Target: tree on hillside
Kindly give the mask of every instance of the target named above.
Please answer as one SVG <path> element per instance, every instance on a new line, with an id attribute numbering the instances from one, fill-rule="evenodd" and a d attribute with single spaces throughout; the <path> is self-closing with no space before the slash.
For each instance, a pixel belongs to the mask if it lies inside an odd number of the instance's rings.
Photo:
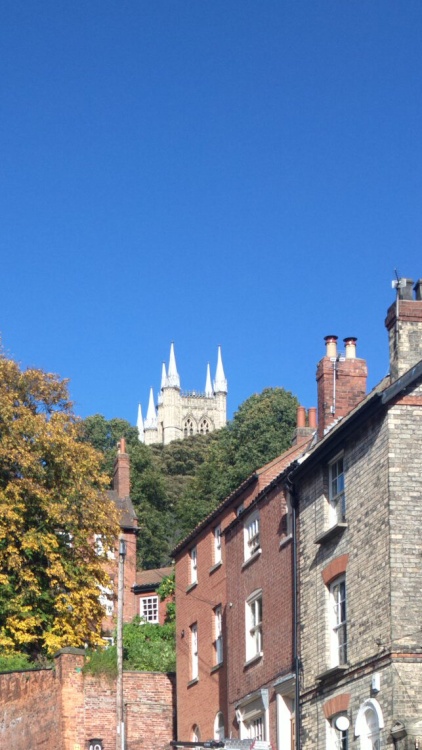
<path id="1" fill-rule="evenodd" d="M 66 383 L 57 376 L 34 369 L 21 370 L 17 364 L 0 353 L 0 647 L 5 651 L 21 650 L 33 656 L 46 651 L 51 654 L 60 647 L 99 643 L 103 609 L 99 601 L 100 586 L 107 586 L 108 580 L 103 564 L 92 544 L 93 534 L 102 534 L 104 550 L 114 546 L 119 527 L 115 507 L 105 494 L 106 479 L 100 470 L 101 456 L 92 446 L 80 440 L 80 424 L 74 415 L 68 396 Z"/>
<path id="2" fill-rule="evenodd" d="M 123 436 L 126 440 L 126 444 L 129 450 L 138 444 L 138 430 L 127 421 L 119 418 L 114 418 L 107 420 L 101 414 L 95 414 L 84 419 L 82 424 L 81 435 L 81 440 L 89 443 L 104 455 L 102 467 L 112 482 L 114 464 L 116 457 L 116 445 Z"/>
<path id="3" fill-rule="evenodd" d="M 225 428 L 213 434 L 207 458 L 200 466 L 195 477 L 178 503 L 177 512 L 179 519 L 179 526 L 183 534 L 187 534 L 221 501 L 227 496 L 256 469 L 270 461 L 290 446 L 296 422 L 297 398 L 283 388 L 267 388 L 260 394 L 255 394 L 242 403 L 232 420 Z"/>

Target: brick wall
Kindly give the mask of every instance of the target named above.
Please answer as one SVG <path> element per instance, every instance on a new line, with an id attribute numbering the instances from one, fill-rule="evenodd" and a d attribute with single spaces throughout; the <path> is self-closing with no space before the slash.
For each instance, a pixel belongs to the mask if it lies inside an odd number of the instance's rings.
<path id="1" fill-rule="evenodd" d="M 63 649 L 57 656 L 54 669 L 0 674 L 0 747 L 5 750 L 85 750 L 91 738 L 102 738 L 104 750 L 116 750 L 116 691 L 115 680 L 83 673 L 84 655 L 80 649 Z M 158 750 L 165 747 L 175 736 L 174 726 L 175 706 L 175 675 L 144 672 L 124 672 L 124 695 L 127 750 Z"/>

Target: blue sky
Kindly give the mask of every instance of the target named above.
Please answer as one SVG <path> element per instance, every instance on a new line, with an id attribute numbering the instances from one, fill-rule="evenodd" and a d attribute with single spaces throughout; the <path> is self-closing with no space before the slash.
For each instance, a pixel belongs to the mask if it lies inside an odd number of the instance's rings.
<path id="1" fill-rule="evenodd" d="M 35 365 L 68 378 L 77 413 L 124 417 L 134 424 L 139 400 L 145 413 L 150 385 L 159 388 L 162 361 L 166 360 L 173 340 L 183 389 L 203 389 L 207 361 L 215 371 L 217 344 L 221 344 L 229 391 L 229 414 L 252 393 L 277 384 L 293 391 L 305 406 L 316 405 L 315 365 L 324 353 L 324 335 L 358 336 L 358 354 L 368 359 L 370 388 L 389 370 L 384 315 L 394 296 L 391 287 L 395 267 L 403 277 L 422 278 L 422 2 L 416 0 L 134 0 L 3 0 L 0 6 L 1 93 L 0 98 L 0 242 L 1 262 L 0 327 L 5 351 L 26 366 Z"/>

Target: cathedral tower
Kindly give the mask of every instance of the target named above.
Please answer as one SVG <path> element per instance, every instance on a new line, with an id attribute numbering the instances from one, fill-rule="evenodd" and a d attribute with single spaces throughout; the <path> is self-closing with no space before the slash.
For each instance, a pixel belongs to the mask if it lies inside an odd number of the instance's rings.
<path id="1" fill-rule="evenodd" d="M 205 392 L 182 392 L 176 362 L 174 347 L 172 342 L 170 352 L 168 371 L 163 362 L 162 369 L 161 386 L 156 407 L 154 403 L 153 389 L 151 388 L 146 419 L 143 421 L 141 408 L 139 404 L 137 425 L 140 440 L 147 444 L 160 443 L 167 444 L 173 441 L 197 434 L 205 434 L 225 426 L 227 419 L 227 381 L 225 377 L 222 360 L 221 347 L 218 347 L 216 372 L 213 387 L 211 383 L 210 364 L 207 365 L 205 388 Z"/>

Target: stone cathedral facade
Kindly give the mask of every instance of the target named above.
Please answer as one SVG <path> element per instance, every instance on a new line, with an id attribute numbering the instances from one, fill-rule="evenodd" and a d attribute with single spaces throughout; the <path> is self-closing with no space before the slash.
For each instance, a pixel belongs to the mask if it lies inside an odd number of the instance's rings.
<path id="1" fill-rule="evenodd" d="M 138 408 L 138 418 L 137 423 L 139 440 L 149 445 L 156 443 L 168 444 L 174 440 L 179 440 L 197 434 L 206 434 L 226 425 L 227 417 L 227 382 L 224 371 L 220 347 L 218 347 L 217 362 L 215 378 L 212 385 L 209 363 L 207 366 L 205 392 L 190 391 L 186 392 L 181 391 L 180 378 L 177 370 L 174 347 L 171 343 L 169 363 L 167 371 L 164 362 L 162 368 L 161 386 L 156 405 L 154 399 L 153 389 L 150 390 L 149 403 L 146 418 L 143 420 L 141 404 Z"/>

